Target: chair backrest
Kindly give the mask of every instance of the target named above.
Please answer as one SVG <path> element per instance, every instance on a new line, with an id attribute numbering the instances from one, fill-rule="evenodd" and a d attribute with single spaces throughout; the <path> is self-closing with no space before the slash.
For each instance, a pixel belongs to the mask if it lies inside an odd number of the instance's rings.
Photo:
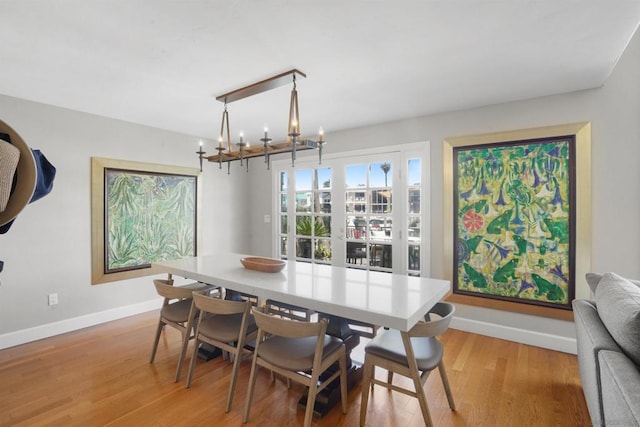
<path id="1" fill-rule="evenodd" d="M 261 309 L 252 309 L 257 326 L 265 333 L 288 338 L 299 338 L 313 336 L 322 337 L 326 334 L 327 322 L 324 318 L 317 322 L 306 322 L 287 319 L 264 313 Z"/>
<path id="2" fill-rule="evenodd" d="M 251 301 L 236 301 L 226 300 L 219 298 L 207 296 L 194 291 L 193 295 L 194 303 L 197 309 L 202 313 L 209 313 L 222 315 L 241 314 L 239 313 L 249 312 L 251 308 Z"/>
<path id="3" fill-rule="evenodd" d="M 171 286 L 175 285 L 174 284 L 174 280 L 172 279 L 154 279 L 154 283 L 160 283 L 165 284 Z"/>
<path id="4" fill-rule="evenodd" d="M 433 337 L 442 334 L 447 330 L 454 313 L 455 313 L 455 307 L 453 304 L 445 302 L 439 302 L 426 314 L 424 322 L 418 322 L 409 332 L 410 337 Z M 431 320 L 430 315 L 435 313 L 439 318 Z"/>
<path id="5" fill-rule="evenodd" d="M 328 322 L 326 319 L 321 319 L 317 322 L 310 322 L 287 319 L 278 316 L 264 313 L 264 308 L 253 308 L 252 310 L 258 329 L 256 352 L 256 358 L 260 353 L 260 342 L 265 336 L 265 334 L 280 337 L 296 339 L 298 338 L 315 337 L 316 341 L 312 366 L 313 371 L 317 371 L 320 367 L 323 358 L 325 338 Z"/>
<path id="6" fill-rule="evenodd" d="M 165 302 L 168 302 L 168 300 L 177 299 L 185 299 L 192 298 L 193 289 L 187 289 L 173 286 L 173 281 L 164 280 L 160 279 L 154 279 L 154 285 L 158 294 L 165 298 Z"/>

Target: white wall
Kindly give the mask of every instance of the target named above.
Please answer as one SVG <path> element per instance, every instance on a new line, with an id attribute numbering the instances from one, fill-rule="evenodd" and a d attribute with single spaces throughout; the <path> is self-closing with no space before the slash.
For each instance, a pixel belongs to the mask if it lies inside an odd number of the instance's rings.
<path id="1" fill-rule="evenodd" d="M 615 271 L 624 276 L 640 278 L 640 174 L 640 37 L 640 33 L 634 37 L 614 71 L 602 88 L 436 115 L 382 124 L 348 131 L 331 133 L 328 125 L 326 152 L 332 153 L 388 144 L 398 144 L 427 140 L 431 142 L 431 275 L 437 278 L 444 278 L 443 249 L 443 188 L 442 141 L 447 137 L 529 128 L 586 121 L 592 122 L 592 271 Z M 533 343 L 567 351 L 575 351 L 575 334 L 573 322 L 562 321 L 476 307 L 459 305 L 454 327 L 518 340 L 524 330 L 528 331 Z M 254 253 L 271 254 L 271 228 L 262 223 L 262 215 L 270 212 L 272 198 L 265 172 L 252 174 L 252 203 L 256 208 L 252 214 L 251 247 Z M 577 284 L 580 294 L 587 295 L 585 279 L 580 277 Z"/>
<path id="2" fill-rule="evenodd" d="M 63 330 L 73 328 L 73 318 L 106 311 L 107 316 L 97 317 L 106 320 L 146 307 L 160 307 L 150 277 L 91 286 L 90 159 L 93 156 L 192 167 L 197 167 L 198 138 L 3 96 L 0 96 L 0 118 L 17 131 L 31 148 L 39 148 L 57 169 L 53 192 L 26 207 L 6 234 L 0 236 L 0 259 L 6 263 L 0 277 L 0 348 L 20 342 L 15 333 L 31 328 L 37 328 L 27 336 L 37 337 L 57 329 L 43 326 L 59 321 Z M 202 179 L 203 188 L 202 225 L 203 253 L 212 252 L 221 247 L 246 253 L 248 238 L 244 225 L 248 197 L 242 190 L 246 185 L 247 174 L 237 171 L 230 176 L 213 165 L 206 165 Z M 52 307 L 47 306 L 47 295 L 54 292 L 59 294 L 59 305 Z M 74 323 L 84 327 L 91 319 L 82 318 L 84 322 Z M 151 306 L 145 303 L 154 300 Z M 131 306 L 132 310 L 122 309 Z"/>

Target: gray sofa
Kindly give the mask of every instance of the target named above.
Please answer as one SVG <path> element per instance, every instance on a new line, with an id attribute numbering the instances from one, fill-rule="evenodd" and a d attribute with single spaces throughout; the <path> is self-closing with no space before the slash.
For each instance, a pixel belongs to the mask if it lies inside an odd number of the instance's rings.
<path id="1" fill-rule="evenodd" d="M 612 273 L 599 274 L 589 273 L 586 280 L 593 291 L 594 301 L 577 299 L 573 301 L 574 316 L 577 335 L 578 358 L 580 374 L 584 393 L 593 426 L 640 426 L 640 281 L 631 281 Z"/>

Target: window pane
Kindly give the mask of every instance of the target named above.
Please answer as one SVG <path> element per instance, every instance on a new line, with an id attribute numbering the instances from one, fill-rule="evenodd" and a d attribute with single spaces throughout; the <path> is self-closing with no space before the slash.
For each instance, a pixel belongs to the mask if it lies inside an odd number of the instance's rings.
<path id="1" fill-rule="evenodd" d="M 361 264 L 368 265 L 367 259 L 366 248 L 366 244 L 362 243 L 351 242 L 347 242 L 347 254 L 346 252 L 347 261 L 346 259 L 347 264 Z"/>
<path id="2" fill-rule="evenodd" d="M 280 248 L 280 255 L 283 259 L 288 257 L 288 219 L 286 214 L 288 210 L 288 197 L 287 193 L 288 189 L 288 173 L 285 171 L 279 173 L 279 188 L 280 192 L 279 196 L 280 208 Z"/>
<path id="3" fill-rule="evenodd" d="M 311 212 L 312 204 L 312 194 L 311 190 L 306 192 L 296 192 L 296 212 Z"/>
<path id="4" fill-rule="evenodd" d="M 296 256 L 302 258 L 306 258 L 311 259 L 311 247 L 312 247 L 310 238 L 296 238 Z"/>
<path id="5" fill-rule="evenodd" d="M 366 221 L 363 217 L 347 216 L 346 221 L 346 235 L 348 239 L 355 239 L 362 240 L 366 238 Z"/>
<path id="6" fill-rule="evenodd" d="M 387 217 L 371 217 L 369 221 L 369 228 L 370 236 L 372 240 L 390 240 L 392 235 L 392 222 L 391 218 Z"/>
<path id="7" fill-rule="evenodd" d="M 409 245 L 408 252 L 408 266 L 409 270 L 420 270 L 420 245 Z"/>
<path id="8" fill-rule="evenodd" d="M 408 218 L 408 230 L 407 234 L 409 242 L 420 242 L 421 233 L 420 232 L 420 217 L 412 217 L 414 216 Z"/>
<path id="9" fill-rule="evenodd" d="M 366 210 L 366 193 L 363 189 L 362 191 L 358 190 L 359 191 L 347 191 L 345 200 L 346 206 L 346 212 L 360 212 L 364 213 Z"/>
<path id="10" fill-rule="evenodd" d="M 314 258 L 317 260 L 330 262 L 332 258 L 331 249 L 331 244 L 330 240 L 326 239 L 318 239 L 315 244 L 314 253 Z"/>
<path id="11" fill-rule="evenodd" d="M 379 163 L 370 163 L 370 187 L 385 187 L 392 186 L 392 173 L 391 171 L 392 167 L 391 163 L 385 162 Z"/>
<path id="12" fill-rule="evenodd" d="M 313 210 L 318 213 L 331 213 L 331 193 L 327 191 L 321 191 L 316 199 L 316 205 Z"/>
<path id="13" fill-rule="evenodd" d="M 317 237 L 331 237 L 331 218 L 328 216 L 315 216 L 314 229 L 314 235 Z"/>
<path id="14" fill-rule="evenodd" d="M 370 258 L 370 265 L 382 267 L 387 268 L 392 268 L 392 245 L 388 244 L 369 244 Z"/>
<path id="15" fill-rule="evenodd" d="M 295 173 L 295 187 L 296 191 L 312 190 L 312 171 L 308 169 L 301 170 L 297 170 Z"/>
<path id="16" fill-rule="evenodd" d="M 311 236 L 312 230 L 312 220 L 310 216 L 296 216 L 296 235 L 305 236 Z"/>
<path id="17" fill-rule="evenodd" d="M 407 184 L 410 186 L 417 186 L 421 185 L 421 159 L 410 159 L 408 162 L 408 177 Z"/>
<path id="18" fill-rule="evenodd" d="M 417 189 L 413 188 L 415 189 L 410 189 L 408 190 L 409 198 L 408 196 L 409 206 L 409 213 L 420 213 L 420 204 L 421 192 L 419 188 Z"/>
<path id="19" fill-rule="evenodd" d="M 366 165 L 362 164 L 363 165 L 354 165 L 346 167 L 345 182 L 347 188 L 366 187 Z"/>
<path id="20" fill-rule="evenodd" d="M 407 219 L 408 228 L 407 233 L 408 247 L 407 257 L 408 255 L 408 270 L 414 274 L 419 274 L 420 268 L 420 260 L 421 224 L 419 215 L 409 215 Z M 420 214 L 421 210 L 421 159 L 410 159 L 407 166 L 408 202 L 408 214 Z"/>
<path id="21" fill-rule="evenodd" d="M 319 168 L 321 169 L 317 169 L 317 175 L 318 179 L 317 186 L 322 189 L 325 188 L 331 188 L 332 171 L 331 168 Z"/>
<path id="22" fill-rule="evenodd" d="M 371 190 L 371 213 L 390 213 L 392 210 L 392 190 Z"/>

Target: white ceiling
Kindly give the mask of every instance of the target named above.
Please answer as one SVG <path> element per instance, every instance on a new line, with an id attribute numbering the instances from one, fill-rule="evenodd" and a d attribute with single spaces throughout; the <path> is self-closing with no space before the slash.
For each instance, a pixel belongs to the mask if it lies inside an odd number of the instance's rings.
<path id="1" fill-rule="evenodd" d="M 223 106 L 215 96 L 296 67 L 308 75 L 298 83 L 303 134 L 313 135 L 321 124 L 327 132 L 381 122 L 596 87 L 604 84 L 640 22 L 640 0 L 422 0 L 418 1 L 280 0 L 245 1 L 229 0 L 187 1 L 167 0 L 0 0 L 0 93 L 16 97 L 216 140 Z M 290 85 L 228 105 L 232 135 L 242 129 L 250 140 L 256 141 L 267 122 L 273 134 L 284 134 L 288 114 Z"/>

